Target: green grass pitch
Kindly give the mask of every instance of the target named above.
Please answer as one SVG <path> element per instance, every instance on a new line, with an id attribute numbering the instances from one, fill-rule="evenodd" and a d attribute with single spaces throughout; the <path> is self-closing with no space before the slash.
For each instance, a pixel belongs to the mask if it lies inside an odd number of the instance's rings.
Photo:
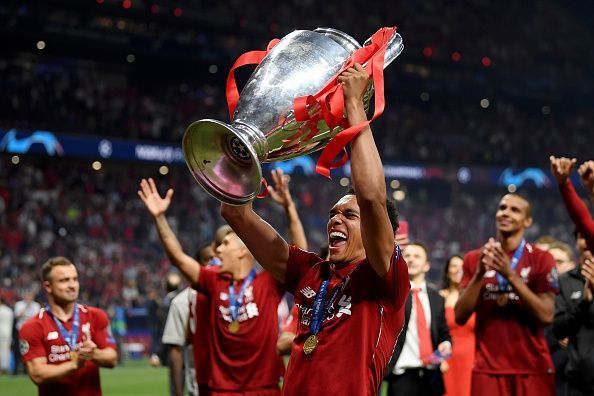
<path id="1" fill-rule="evenodd" d="M 114 369 L 102 369 L 100 374 L 103 393 L 106 396 L 127 396 L 132 395 L 155 396 L 169 395 L 168 387 L 167 368 L 162 367 L 156 368 L 150 367 L 147 360 L 141 361 L 126 361 L 123 365 L 119 366 Z M 28 376 L 24 375 L 13 376 L 5 375 L 0 377 L 0 394 L 8 396 L 29 396 L 38 394 L 35 386 Z"/>

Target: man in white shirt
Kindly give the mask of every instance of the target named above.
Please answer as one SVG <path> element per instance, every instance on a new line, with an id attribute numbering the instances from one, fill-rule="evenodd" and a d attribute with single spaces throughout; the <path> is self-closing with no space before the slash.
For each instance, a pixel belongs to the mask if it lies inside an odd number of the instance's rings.
<path id="1" fill-rule="evenodd" d="M 13 322 L 14 316 L 12 309 L 4 303 L 5 302 L 0 294 L 0 375 L 7 373 L 9 368 L 10 354 L 10 350 L 12 339 Z"/>
<path id="2" fill-rule="evenodd" d="M 387 378 L 389 385 L 388 392 L 389 396 L 400 395 L 442 395 L 445 389 L 439 365 L 442 359 L 451 354 L 451 338 L 445 317 L 445 302 L 438 292 L 426 284 L 426 274 L 430 268 L 427 248 L 418 241 L 409 245 L 404 251 L 403 256 L 408 266 L 409 277 L 411 284 L 411 291 L 405 304 L 405 322 L 403 332 L 399 338 L 390 364 Z"/>
<path id="3" fill-rule="evenodd" d="M 189 396 L 196 396 L 198 393 L 192 346 L 189 342 L 188 335 L 190 311 L 190 306 L 196 297 L 196 291 L 190 287 L 186 287 L 183 291 L 178 294 L 171 302 L 161 342 L 169 347 L 170 396 L 183 395 L 184 384 Z"/>
<path id="4" fill-rule="evenodd" d="M 30 318 L 36 315 L 41 308 L 40 304 L 35 301 L 33 293 L 29 292 L 25 292 L 22 300 L 16 302 L 14 309 L 14 319 L 16 322 L 16 330 L 19 331 L 24 323 Z M 18 347 L 18 343 L 16 343 L 16 350 L 13 351 L 13 355 L 15 360 L 14 374 L 18 374 L 20 371 L 25 374 L 25 370 L 21 360 L 21 355 Z M 22 366 L 23 370 L 19 370 Z"/>

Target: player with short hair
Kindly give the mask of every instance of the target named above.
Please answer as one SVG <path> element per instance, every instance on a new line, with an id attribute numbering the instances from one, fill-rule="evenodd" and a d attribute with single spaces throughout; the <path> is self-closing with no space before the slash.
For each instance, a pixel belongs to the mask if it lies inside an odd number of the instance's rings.
<path id="1" fill-rule="evenodd" d="M 292 293 L 299 308 L 299 324 L 283 386 L 283 395 L 377 395 L 383 377 L 404 321 L 403 305 L 410 288 L 406 264 L 394 239 L 398 224 L 394 205 L 388 205 L 383 167 L 370 127 L 366 126 L 351 142 L 351 161 L 352 181 L 355 192 L 344 195 L 330 210 L 327 226 L 330 257 L 327 261 L 316 254 L 304 251 L 290 245 L 248 205 L 242 206 L 221 205 L 222 215 L 246 244 L 261 265 Z M 357 125 L 366 121 L 365 109 L 361 98 L 369 83 L 369 77 L 361 65 L 357 65 L 344 71 L 338 78 L 344 89 L 345 107 L 350 125 Z"/>
<path id="2" fill-rule="evenodd" d="M 527 199 L 517 194 L 507 194 L 500 201 L 495 217 L 497 232 L 496 239 L 492 238 L 481 248 L 467 253 L 464 258 L 461 294 L 455 306 L 456 323 L 463 324 L 476 312 L 476 348 L 471 395 L 483 395 L 486 388 L 498 395 L 522 395 L 553 396 L 555 391 L 554 369 L 543 331 L 545 325 L 552 323 L 554 312 L 554 295 L 558 290 L 557 273 L 553 257 L 547 252 L 539 249 L 525 241 L 525 231 L 532 223 L 531 207 Z"/>
<path id="3" fill-rule="evenodd" d="M 77 303 L 80 287 L 76 266 L 65 257 L 53 257 L 42 265 L 42 275 L 43 287 L 47 295 L 48 303 L 38 314 L 25 322 L 19 332 L 19 339 L 21 354 L 29 375 L 33 382 L 38 385 L 39 395 L 77 395 L 90 396 L 101 395 L 99 367 L 113 368 L 117 362 L 117 353 L 114 339 L 111 335 L 108 316 L 102 309 Z"/>
<path id="4" fill-rule="evenodd" d="M 165 214 L 171 202 L 174 189 L 169 189 L 164 197 L 160 196 L 152 179 L 142 179 L 139 194 L 154 219 L 160 239 L 170 260 L 193 285 L 197 290 L 206 294 L 210 300 L 208 310 L 212 329 L 208 340 L 211 344 L 211 351 L 209 355 L 210 375 L 208 386 L 211 395 L 216 396 L 231 394 L 252 394 L 260 396 L 274 396 L 280 393 L 278 384 L 284 368 L 282 360 L 275 350 L 278 337 L 278 326 L 277 309 L 284 292 L 272 276 L 265 272 L 257 272 L 254 258 L 240 238 L 233 232 L 225 235 L 216 250 L 217 255 L 221 262 L 219 268 L 201 267 L 195 259 L 185 254 L 178 240 L 168 224 Z"/>

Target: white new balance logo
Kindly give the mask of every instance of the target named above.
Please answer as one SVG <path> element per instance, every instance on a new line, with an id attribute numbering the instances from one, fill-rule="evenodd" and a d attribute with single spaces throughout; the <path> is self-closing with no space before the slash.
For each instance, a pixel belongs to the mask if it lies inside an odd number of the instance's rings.
<path id="1" fill-rule="evenodd" d="M 340 305 L 339 311 L 336 316 L 340 318 L 343 314 L 346 314 L 350 316 L 352 315 L 351 308 L 351 296 L 347 297 L 346 295 L 343 295 L 338 303 L 339 307 Z"/>
<path id="2" fill-rule="evenodd" d="M 316 292 L 315 291 L 311 289 L 312 288 L 308 286 L 302 289 L 301 288 L 301 293 L 307 298 L 311 298 L 315 296 L 316 294 Z"/>

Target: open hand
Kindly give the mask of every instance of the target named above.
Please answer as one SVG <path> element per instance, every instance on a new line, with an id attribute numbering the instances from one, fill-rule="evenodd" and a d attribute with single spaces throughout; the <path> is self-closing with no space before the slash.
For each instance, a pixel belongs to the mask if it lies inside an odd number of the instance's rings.
<path id="1" fill-rule="evenodd" d="M 480 254 L 479 263 L 476 270 L 476 274 L 481 277 L 485 274 L 486 271 L 491 270 L 494 262 L 495 256 L 493 249 L 495 241 L 491 237 L 488 242 L 482 247 Z"/>
<path id="2" fill-rule="evenodd" d="M 558 158 L 550 155 L 550 161 L 551 171 L 559 184 L 564 184 L 568 179 L 576 163 L 576 159 L 571 157 L 571 159 L 564 157 Z"/>
<path id="3" fill-rule="evenodd" d="M 145 204 L 150 213 L 155 217 L 164 214 L 170 205 L 174 190 L 170 188 L 167 192 L 165 197 L 161 197 L 153 179 L 149 177 L 148 182 L 146 179 L 142 179 L 140 185 L 140 189 L 138 192 L 139 196 Z"/>
<path id="4" fill-rule="evenodd" d="M 499 273 L 508 280 L 515 271 L 511 268 L 509 256 L 507 254 L 503 249 L 500 243 L 496 242 L 493 246 L 493 250 L 494 256 L 493 262 L 491 268 Z"/>
<path id="5" fill-rule="evenodd" d="M 270 185 L 268 187 L 268 191 L 272 199 L 277 203 L 287 209 L 293 202 L 289 189 L 290 175 L 285 175 L 281 169 L 273 169 L 271 175 L 272 173 L 272 179 L 274 183 L 274 186 Z"/>

